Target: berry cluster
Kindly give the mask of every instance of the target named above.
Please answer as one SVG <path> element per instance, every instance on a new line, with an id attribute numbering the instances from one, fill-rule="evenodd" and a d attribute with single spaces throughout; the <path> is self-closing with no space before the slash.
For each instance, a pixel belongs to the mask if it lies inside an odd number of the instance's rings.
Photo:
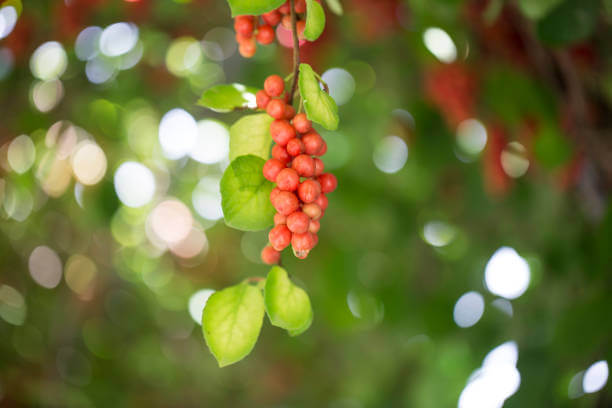
<path id="1" fill-rule="evenodd" d="M 291 22 L 290 7 L 289 0 L 278 8 L 259 16 L 253 16 L 247 15 L 237 16 L 234 21 L 234 28 L 236 32 L 236 39 L 239 45 L 239 51 L 242 56 L 246 58 L 250 58 L 254 56 L 257 46 L 257 42 L 263 45 L 271 44 L 274 40 L 275 36 L 274 28 L 280 23 L 284 28 L 290 31 L 292 30 Z M 303 35 L 305 24 L 306 0 L 295 0 L 295 8 L 297 21 L 296 26 L 299 39 L 303 39 Z"/>
<path id="2" fill-rule="evenodd" d="M 275 119 L 270 126 L 271 137 L 276 143 L 272 149 L 272 158 L 267 161 L 262 169 L 265 178 L 276 184 L 270 195 L 271 202 L 277 212 L 274 218 L 274 226 L 268 234 L 270 245 L 262 249 L 261 258 L 267 264 L 279 263 L 280 251 L 291 245 L 295 256 L 304 260 L 318 241 L 317 233 L 320 228 L 320 220 L 329 204 L 326 194 L 334 191 L 337 186 L 337 179 L 332 173 L 324 173 L 324 165 L 320 157 L 326 153 L 327 145 L 321 136 L 312 128 L 312 124 L 303 112 L 296 114 L 294 108 L 286 102 L 287 98 L 282 96 L 286 85 L 279 75 L 272 75 L 265 80 L 264 89 L 257 93 L 257 105 Z"/>

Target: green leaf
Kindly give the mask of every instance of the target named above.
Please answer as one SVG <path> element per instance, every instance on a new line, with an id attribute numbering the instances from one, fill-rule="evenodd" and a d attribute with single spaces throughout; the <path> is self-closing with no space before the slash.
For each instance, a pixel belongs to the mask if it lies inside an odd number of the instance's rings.
<path id="1" fill-rule="evenodd" d="M 548 14 L 551 10 L 559 4 L 563 0 L 519 0 L 518 5 L 523 14 L 528 17 L 535 20 L 539 19 L 543 17 Z"/>
<path id="2" fill-rule="evenodd" d="M 23 8 L 21 0 L 7 0 L 1 3 L 0 4 L 0 8 L 7 7 L 5 6 L 10 6 L 14 7 L 18 17 L 21 15 Z"/>
<path id="3" fill-rule="evenodd" d="M 230 85 L 226 84 L 213 86 L 204 92 L 198 102 L 199 105 L 210 109 L 217 112 L 229 112 L 235 109 L 244 108 L 256 108 L 255 98 L 256 88 L 246 86 L 238 83 L 235 83 Z"/>
<path id="4" fill-rule="evenodd" d="M 246 283 L 242 283 L 214 293 L 208 300 L 203 311 L 202 320 L 202 331 L 207 345 L 221 368 L 239 361 L 249 354 L 257 341 L 263 323 L 264 309 L 264 302 L 261 290 Z"/>
<path id="5" fill-rule="evenodd" d="M 341 16 L 343 13 L 343 8 L 339 0 L 326 0 L 328 6 L 331 11 L 335 14 Z"/>
<path id="6" fill-rule="evenodd" d="M 279 7 L 286 2 L 284 0 L 227 0 L 231 10 L 232 17 L 240 15 L 260 15 L 270 11 Z"/>
<path id="7" fill-rule="evenodd" d="M 538 132 L 534 145 L 534 153 L 539 163 L 546 168 L 553 169 L 567 163 L 572 158 L 572 147 L 570 143 L 555 123 L 541 126 Z"/>
<path id="8" fill-rule="evenodd" d="M 538 21 L 537 28 L 537 32 L 540 39 L 549 45 L 558 46 L 575 43 L 586 39 L 596 28 L 598 16 L 598 0 L 567 0 L 551 11 L 546 17 Z"/>
<path id="9" fill-rule="evenodd" d="M 286 271 L 282 267 L 275 266 L 270 271 L 267 277 L 264 292 L 265 305 L 266 311 L 270 320 L 273 325 L 280 327 L 289 331 L 290 335 L 294 336 L 302 333 L 310 326 L 313 316 L 310 300 L 306 292 L 301 288 L 293 284 L 289 278 Z"/>
<path id="10" fill-rule="evenodd" d="M 266 160 L 270 157 L 270 147 L 272 143 L 269 128 L 274 119 L 265 113 L 245 116 L 240 119 L 231 126 L 230 131 L 230 161 L 240 156 L 251 154 L 262 158 Z"/>
<path id="11" fill-rule="evenodd" d="M 333 130 L 337 129 L 339 121 L 337 105 L 331 96 L 322 90 L 312 68 L 307 64 L 301 63 L 299 69 L 299 89 L 304 102 L 304 107 L 308 118 L 313 121 L 320 124 L 329 130 Z"/>
<path id="12" fill-rule="evenodd" d="M 274 184 L 264 178 L 262 172 L 265 160 L 252 154 L 235 158 L 225 171 L 220 183 L 220 189 L 222 197 L 222 207 L 226 224 L 231 227 L 246 231 L 258 231 L 266 228 L 273 224 L 275 210 L 270 201 L 269 196 Z"/>
<path id="13" fill-rule="evenodd" d="M 306 24 L 305 22 L 304 37 L 310 41 L 314 41 L 319 38 L 323 31 L 325 27 L 325 13 L 322 6 L 317 1 L 313 0 L 306 0 L 307 7 Z"/>

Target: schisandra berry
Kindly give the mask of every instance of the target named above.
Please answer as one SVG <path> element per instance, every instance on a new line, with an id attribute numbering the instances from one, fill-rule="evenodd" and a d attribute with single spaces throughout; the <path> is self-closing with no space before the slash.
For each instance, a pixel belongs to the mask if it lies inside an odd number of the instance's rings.
<path id="1" fill-rule="evenodd" d="M 275 199 L 281 191 L 278 187 L 275 187 L 270 193 L 270 200 L 273 204 Z"/>
<path id="2" fill-rule="evenodd" d="M 256 52 L 256 44 L 254 39 L 253 38 L 244 42 L 239 45 L 239 52 L 242 56 L 246 58 L 250 58 L 253 57 Z"/>
<path id="3" fill-rule="evenodd" d="M 295 138 L 296 134 L 294 129 L 287 120 L 276 119 L 270 126 L 270 132 L 271 136 L 276 143 L 281 146 L 286 146 L 289 140 Z M 275 101 L 274 100 L 270 102 L 270 104 Z"/>
<path id="4" fill-rule="evenodd" d="M 298 36 L 298 39 L 303 40 L 304 40 L 305 21 L 303 20 L 301 20 L 296 23 L 296 27 Z"/>
<path id="5" fill-rule="evenodd" d="M 293 125 L 297 132 L 304 134 L 310 131 L 312 127 L 312 125 L 311 121 L 307 119 L 307 117 L 305 113 L 298 113 L 293 119 Z"/>
<path id="6" fill-rule="evenodd" d="M 254 27 L 253 16 L 248 16 L 243 15 L 235 17 L 234 25 L 235 31 L 245 36 L 249 37 L 253 34 Z"/>
<path id="7" fill-rule="evenodd" d="M 296 171 L 290 168 L 285 168 L 279 172 L 276 178 L 277 187 L 281 190 L 286 191 L 295 191 L 299 184 L 299 176 Z"/>
<path id="8" fill-rule="evenodd" d="M 288 215 L 294 212 L 299 208 L 299 202 L 297 197 L 294 193 L 286 191 L 280 191 L 274 198 L 272 201 L 272 205 L 273 205 L 277 212 L 283 215 Z"/>
<path id="9" fill-rule="evenodd" d="M 276 75 L 268 76 L 264 82 L 264 89 L 268 95 L 274 97 L 278 97 L 283 93 L 285 85 L 284 80 L 280 76 Z"/>
<path id="10" fill-rule="evenodd" d="M 292 25 L 291 16 L 287 14 L 283 16 L 281 20 L 281 25 L 288 30 L 290 30 L 292 29 Z"/>
<path id="11" fill-rule="evenodd" d="M 285 164 L 289 163 L 290 162 L 292 158 L 285 148 L 277 144 L 275 144 L 273 148 L 271 153 L 272 157 L 280 161 Z M 315 170 L 315 175 L 317 175 L 316 172 Z"/>
<path id="12" fill-rule="evenodd" d="M 263 90 L 259 90 L 256 94 L 256 103 L 258 108 L 261 109 L 266 109 L 267 106 L 271 99 L 271 97 Z"/>
<path id="13" fill-rule="evenodd" d="M 315 201 L 321 193 L 321 187 L 318 181 L 308 179 L 302 182 L 298 187 L 298 195 L 301 201 L 305 203 L 311 203 Z"/>
<path id="14" fill-rule="evenodd" d="M 309 227 L 310 219 L 306 214 L 300 211 L 296 211 L 288 216 L 287 215 L 287 220 L 286 224 L 289 230 L 294 233 L 302 233 L 307 232 Z"/>
<path id="15" fill-rule="evenodd" d="M 292 120 L 295 115 L 295 110 L 293 106 L 289 104 L 286 104 L 285 107 L 285 113 L 284 118 L 287 120 Z"/>
<path id="16" fill-rule="evenodd" d="M 301 177 L 312 177 L 314 174 L 314 161 L 311 156 L 305 154 L 301 154 L 295 158 L 292 162 L 292 168 L 296 170 Z"/>
<path id="17" fill-rule="evenodd" d="M 286 224 L 286 222 L 287 216 L 277 213 L 274 216 L 274 222 L 275 226 L 278 225 L 282 224 Z"/>
<path id="18" fill-rule="evenodd" d="M 308 231 L 314 234 L 316 234 L 320 229 L 320 221 L 316 220 L 310 220 Z"/>
<path id="19" fill-rule="evenodd" d="M 291 248 L 293 249 L 294 256 L 299 259 L 306 259 L 309 253 L 309 251 L 307 250 L 296 250 L 295 248 Z"/>
<path id="20" fill-rule="evenodd" d="M 318 158 L 315 158 L 313 159 L 314 163 L 314 176 L 318 176 L 322 174 L 324 170 L 324 164 L 322 160 Z"/>
<path id="21" fill-rule="evenodd" d="M 276 182 L 277 176 L 281 170 L 285 169 L 285 164 L 278 160 L 274 159 L 270 159 L 263 165 L 263 174 L 266 179 L 272 182 Z"/>
<path id="22" fill-rule="evenodd" d="M 318 153 L 318 156 L 322 156 L 326 154 L 327 150 L 327 144 L 324 139 L 323 142 L 323 144 L 321 149 Z"/>
<path id="23" fill-rule="evenodd" d="M 278 264 L 280 259 L 280 252 L 276 250 L 271 246 L 265 246 L 261 253 L 261 258 L 264 263 L 270 265 Z"/>
<path id="24" fill-rule="evenodd" d="M 304 148 L 305 148 L 304 144 L 301 140 L 297 138 L 293 138 L 287 143 L 286 150 L 289 155 L 293 156 L 297 156 L 304 152 Z"/>
<path id="25" fill-rule="evenodd" d="M 316 233 L 312 233 L 313 241 L 313 249 L 318 243 L 319 239 L 317 234 Z"/>
<path id="26" fill-rule="evenodd" d="M 294 250 L 303 251 L 307 251 L 311 250 L 314 246 L 315 240 L 312 233 L 308 232 L 302 233 L 293 233 L 291 240 L 291 244 Z"/>
<path id="27" fill-rule="evenodd" d="M 317 199 L 313 202 L 316 204 L 320 207 L 321 211 L 323 212 L 327 209 L 328 205 L 328 200 L 325 194 L 321 193 Z"/>
<path id="28" fill-rule="evenodd" d="M 271 229 L 268 235 L 269 241 L 273 248 L 278 251 L 281 251 L 288 246 L 291 242 L 292 238 L 292 234 L 286 225 L 280 224 Z"/>
<path id="29" fill-rule="evenodd" d="M 304 0 L 296 0 L 294 7 L 297 14 L 298 13 L 305 13 L 306 11 L 306 1 Z"/>
<path id="30" fill-rule="evenodd" d="M 266 108 L 266 111 L 269 115 L 275 119 L 284 119 L 285 115 L 285 105 L 286 105 L 282 100 L 278 99 L 272 99 L 268 104 Z"/>
<path id="31" fill-rule="evenodd" d="M 282 17 L 281 13 L 277 10 L 273 10 L 271 11 L 263 14 L 262 17 L 265 23 L 271 26 L 276 26 L 280 21 Z"/>
<path id="32" fill-rule="evenodd" d="M 314 203 L 308 203 L 303 205 L 302 210 L 305 214 L 309 216 L 312 220 L 318 220 L 321 216 L 322 211 L 320 207 L 316 203 L 312 202 Z"/>
<path id="33" fill-rule="evenodd" d="M 256 35 L 256 40 L 261 44 L 266 45 L 271 44 L 274 40 L 275 36 L 274 29 L 269 25 L 263 25 L 258 28 L 258 31 Z"/>
<path id="34" fill-rule="evenodd" d="M 330 193 L 334 191 L 337 187 L 337 180 L 335 176 L 333 174 L 329 173 L 324 173 L 318 177 L 318 181 L 319 181 L 321 187 L 321 191 L 324 193 Z"/>
<path id="35" fill-rule="evenodd" d="M 277 9 L 281 14 L 289 14 L 290 12 L 290 5 L 289 1 L 287 1 Z"/>
<path id="36" fill-rule="evenodd" d="M 316 155 L 320 152 L 323 145 L 323 140 L 319 134 L 315 132 L 310 132 L 301 137 L 305 147 L 305 153 L 311 155 Z"/>

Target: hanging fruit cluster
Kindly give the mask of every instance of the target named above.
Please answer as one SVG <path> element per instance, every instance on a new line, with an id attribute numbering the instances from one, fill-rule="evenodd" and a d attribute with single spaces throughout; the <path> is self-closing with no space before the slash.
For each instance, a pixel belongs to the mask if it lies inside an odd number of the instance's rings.
<path id="1" fill-rule="evenodd" d="M 276 144 L 272 149 L 272 157 L 263 166 L 263 174 L 266 179 L 276 184 L 270 195 L 271 202 L 275 209 L 274 226 L 269 233 L 269 245 L 264 248 L 261 255 L 263 261 L 268 264 L 277 264 L 280 258 L 280 251 L 291 245 L 294 255 L 304 260 L 318 241 L 317 234 L 320 228 L 320 220 L 329 204 L 325 194 L 335 191 L 337 184 L 337 179 L 332 173 L 324 173 L 324 163 L 319 157 L 326 153 L 327 145 L 321 136 L 312 128 L 312 123 L 303 112 L 296 114 L 294 108 L 285 102 L 286 98 L 283 94 L 285 87 L 284 79 L 277 75 L 271 75 L 264 81 L 264 89 L 256 94 L 258 107 L 265 110 L 274 120 L 270 126 L 270 135 Z"/>
<path id="2" fill-rule="evenodd" d="M 288 0 L 283 5 L 269 12 L 265 13 L 260 16 L 246 15 L 237 16 L 234 20 L 234 28 L 236 32 L 236 39 L 239 45 L 239 51 L 242 56 L 246 58 L 252 58 L 256 52 L 257 44 L 266 45 L 270 44 L 274 41 L 275 35 L 275 28 L 280 24 L 288 31 L 292 30 L 291 8 Z M 306 18 L 305 14 L 307 10 L 306 0 L 295 0 L 296 24 L 297 31 L 299 40 L 304 40 L 304 31 L 306 23 Z"/>

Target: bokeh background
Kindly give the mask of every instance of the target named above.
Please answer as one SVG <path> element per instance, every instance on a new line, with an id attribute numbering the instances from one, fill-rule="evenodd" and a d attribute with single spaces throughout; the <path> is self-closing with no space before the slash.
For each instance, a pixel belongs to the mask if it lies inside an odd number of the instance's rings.
<path id="1" fill-rule="evenodd" d="M 612 96 L 612 3 L 608 0 L 428 0 L 345 0 L 342 18 L 329 13 L 326 31 L 316 43 L 302 46 L 302 58 L 321 72 L 340 108 L 341 125 L 337 132 L 322 132 L 330 146 L 324 164 L 340 179 L 321 228 L 319 245 L 304 262 L 285 252 L 283 265 L 309 291 L 315 314 L 313 326 L 295 339 L 266 323 L 252 355 L 239 363 L 220 370 L 205 345 L 198 320 L 209 293 L 252 276 L 265 276 L 268 268 L 258 260 L 267 232 L 243 233 L 223 224 L 218 183 L 228 160 L 228 128 L 241 114 L 219 115 L 195 105 L 203 90 L 214 84 L 238 82 L 259 88 L 268 74 L 291 72 L 291 51 L 278 44 L 259 48 L 256 57 L 248 61 L 238 56 L 228 6 L 223 0 L 23 0 L 8 0 L 0 10 L 0 407 L 317 407 L 344 408 L 387 407 L 612 407 L 608 381 L 611 332 L 612 213 L 608 197 L 612 180 L 611 118 Z"/>

